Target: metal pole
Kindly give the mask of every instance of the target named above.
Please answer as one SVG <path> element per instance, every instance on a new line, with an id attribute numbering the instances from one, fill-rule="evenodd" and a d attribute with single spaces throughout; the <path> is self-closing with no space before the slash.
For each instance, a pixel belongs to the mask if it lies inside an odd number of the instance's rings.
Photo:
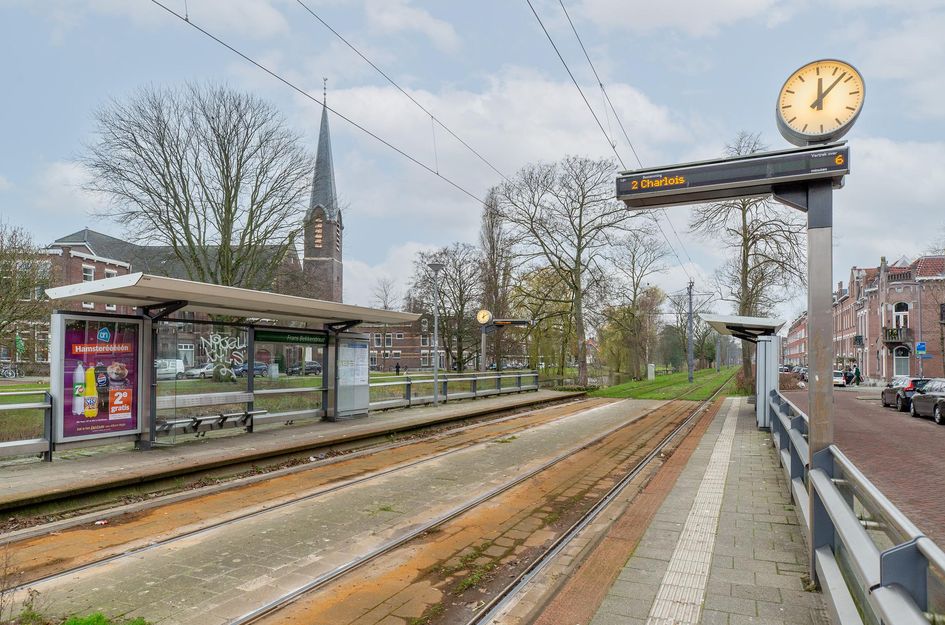
<path id="1" fill-rule="evenodd" d="M 688 379 L 689 383 L 693 383 L 694 377 L 693 346 L 693 312 L 692 308 L 693 288 L 694 284 L 691 279 L 687 286 L 688 300 L 687 340 L 687 353 Z"/>
<path id="2" fill-rule="evenodd" d="M 481 335 L 480 358 L 480 365 L 479 369 L 482 373 L 486 371 L 486 326 L 482 324 L 481 329 Z"/>
<path id="3" fill-rule="evenodd" d="M 434 278 L 433 282 L 435 299 L 434 300 L 434 330 L 433 347 L 434 369 L 434 389 L 433 402 L 434 406 L 438 405 L 439 397 L 439 378 L 438 374 L 439 366 L 439 350 L 438 339 L 439 335 L 438 331 L 439 321 L 438 311 L 439 299 L 438 275 L 443 266 L 441 263 L 430 263 L 429 267 L 432 269 Z"/>
<path id="4" fill-rule="evenodd" d="M 715 360 L 716 366 L 716 371 L 720 373 L 721 363 L 721 335 L 717 333 L 716 340 Z"/>
<path id="5" fill-rule="evenodd" d="M 808 192 L 808 293 L 809 437 L 809 465 L 812 469 L 816 466 L 815 455 L 829 447 L 834 439 L 832 373 L 833 369 L 832 258 L 832 185 L 830 181 L 809 183 Z M 811 486 L 811 500 L 809 525 L 812 532 L 810 559 L 810 569 L 812 577 L 816 576 L 814 552 L 820 545 L 816 514 Z"/>

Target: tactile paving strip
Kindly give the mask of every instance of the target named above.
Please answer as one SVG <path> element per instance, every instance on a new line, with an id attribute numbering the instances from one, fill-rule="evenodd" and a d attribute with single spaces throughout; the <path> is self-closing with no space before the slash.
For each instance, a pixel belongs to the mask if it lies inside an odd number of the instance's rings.
<path id="1" fill-rule="evenodd" d="M 725 485 L 733 444 L 738 412 L 742 400 L 738 398 L 732 401 L 692 506 L 647 619 L 647 625 L 696 625 L 699 621 L 708 579 Z"/>

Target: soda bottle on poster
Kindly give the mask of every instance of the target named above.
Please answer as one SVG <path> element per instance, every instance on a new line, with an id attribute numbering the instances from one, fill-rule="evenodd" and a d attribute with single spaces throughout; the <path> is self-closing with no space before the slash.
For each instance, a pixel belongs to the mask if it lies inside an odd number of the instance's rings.
<path id="1" fill-rule="evenodd" d="M 94 366 L 89 366 L 85 371 L 84 408 L 83 414 L 87 418 L 94 418 L 98 416 L 98 396 L 96 384 L 96 372 Z"/>
<path id="2" fill-rule="evenodd" d="M 79 361 L 73 373 L 72 388 L 72 414 L 77 416 L 83 414 L 84 410 L 85 376 L 85 369 L 81 360 Z"/>
<path id="3" fill-rule="evenodd" d="M 99 412 L 107 413 L 108 409 L 109 393 L 109 383 L 106 365 L 102 362 L 98 362 L 95 367 L 96 390 L 98 397 L 98 408 Z"/>

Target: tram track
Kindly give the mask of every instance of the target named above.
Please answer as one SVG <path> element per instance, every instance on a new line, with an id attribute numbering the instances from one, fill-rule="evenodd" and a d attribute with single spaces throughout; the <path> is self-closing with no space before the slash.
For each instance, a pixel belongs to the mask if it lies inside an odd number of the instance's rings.
<path id="1" fill-rule="evenodd" d="M 130 540 L 97 551 L 94 558 L 74 566 L 61 566 L 67 561 L 58 555 L 50 563 L 38 564 L 23 561 L 30 557 L 29 548 L 34 547 L 42 553 L 63 553 L 50 542 L 66 545 L 71 541 L 68 530 L 77 527 L 81 530 L 95 519 L 111 521 L 94 532 L 99 534 L 120 528 L 125 515 L 132 521 L 140 511 L 116 511 L 108 515 L 98 513 L 86 519 L 84 524 L 60 531 L 49 528 L 33 528 L 30 535 L 19 540 L 5 540 L 2 545 L 18 554 L 17 564 L 20 578 L 16 586 L 7 590 L 15 592 L 160 548 L 283 509 L 435 461 L 477 445 L 502 439 L 523 430 L 571 418 L 610 406 L 613 402 L 581 400 L 550 409 L 543 408 L 450 430 L 427 439 L 406 441 L 362 451 L 312 466 L 293 467 L 279 475 L 272 474 L 256 477 L 247 484 L 223 484 L 214 495 L 249 487 L 265 488 L 268 483 L 281 477 L 295 477 L 294 483 L 303 483 L 302 473 L 314 472 L 346 462 L 370 457 L 385 452 L 403 451 L 427 443 L 440 442 L 447 447 L 441 451 L 417 454 L 416 459 L 392 463 L 385 468 L 376 468 L 385 461 L 372 464 L 367 468 L 353 469 L 351 473 L 359 476 L 329 480 L 328 484 L 301 495 L 282 499 L 275 497 L 257 507 L 217 521 L 211 522 L 155 540 L 153 535 L 142 531 Z M 173 516 L 176 512 L 169 506 L 182 505 L 200 508 L 199 500 L 208 494 L 192 490 L 187 497 L 172 497 L 173 501 L 164 505 L 159 501 L 146 502 L 150 510 L 163 510 L 164 514 Z M 488 436 L 480 436 L 483 429 L 499 429 Z M 59 567 L 53 573 L 46 572 L 51 567 Z M 468 439 L 452 440 L 465 434 Z M 588 404 L 584 409 L 572 410 Z"/>
<path id="2" fill-rule="evenodd" d="M 394 553 L 397 549 L 407 545 L 514 488 L 522 486 L 560 463 L 609 439 L 615 434 L 652 416 L 653 412 L 631 423 L 625 424 L 603 433 L 593 441 L 550 460 L 541 467 L 500 488 L 470 501 L 461 507 L 372 552 L 333 570 L 290 592 L 231 621 L 233 625 L 280 623 L 315 623 L 330 622 L 325 606 L 291 609 L 294 602 L 320 590 L 328 593 L 342 585 L 349 574 L 375 560 Z M 607 493 L 548 547 L 545 553 L 534 559 L 522 573 L 490 602 L 480 607 L 469 623 L 485 623 L 522 587 L 578 535 L 589 524 L 635 479 L 705 412 L 715 396 L 692 409 L 683 401 L 669 402 L 664 408 L 683 403 L 682 409 L 650 425 L 647 434 L 640 434 L 640 438 L 657 437 L 658 441 L 618 481 Z M 430 623 L 429 618 L 437 616 L 435 611 L 422 618 L 417 617 L 414 622 Z M 402 577 L 404 573 L 398 572 L 378 577 Z M 456 622 L 456 613 L 441 622 Z M 354 603 L 359 603 L 356 597 L 346 597 Z M 360 622 L 355 618 L 349 622 Z"/>

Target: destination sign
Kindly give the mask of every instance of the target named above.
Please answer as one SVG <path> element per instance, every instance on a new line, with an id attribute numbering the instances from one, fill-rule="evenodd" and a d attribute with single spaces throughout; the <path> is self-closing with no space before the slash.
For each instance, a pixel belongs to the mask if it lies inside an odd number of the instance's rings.
<path id="1" fill-rule="evenodd" d="M 327 345 L 327 335 L 320 333 L 309 333 L 280 330 L 261 329 L 256 328 L 254 338 L 256 342 L 287 343 L 295 343 L 313 345 Z"/>
<path id="2" fill-rule="evenodd" d="M 849 149 L 842 143 L 832 145 L 802 148 L 672 166 L 664 168 L 654 168 L 625 172 L 619 175 L 616 182 L 616 196 L 632 208 L 639 208 L 710 201 L 728 198 L 772 194 L 774 185 L 818 179 L 833 179 L 835 187 L 841 185 L 843 175 L 849 173 Z"/>

